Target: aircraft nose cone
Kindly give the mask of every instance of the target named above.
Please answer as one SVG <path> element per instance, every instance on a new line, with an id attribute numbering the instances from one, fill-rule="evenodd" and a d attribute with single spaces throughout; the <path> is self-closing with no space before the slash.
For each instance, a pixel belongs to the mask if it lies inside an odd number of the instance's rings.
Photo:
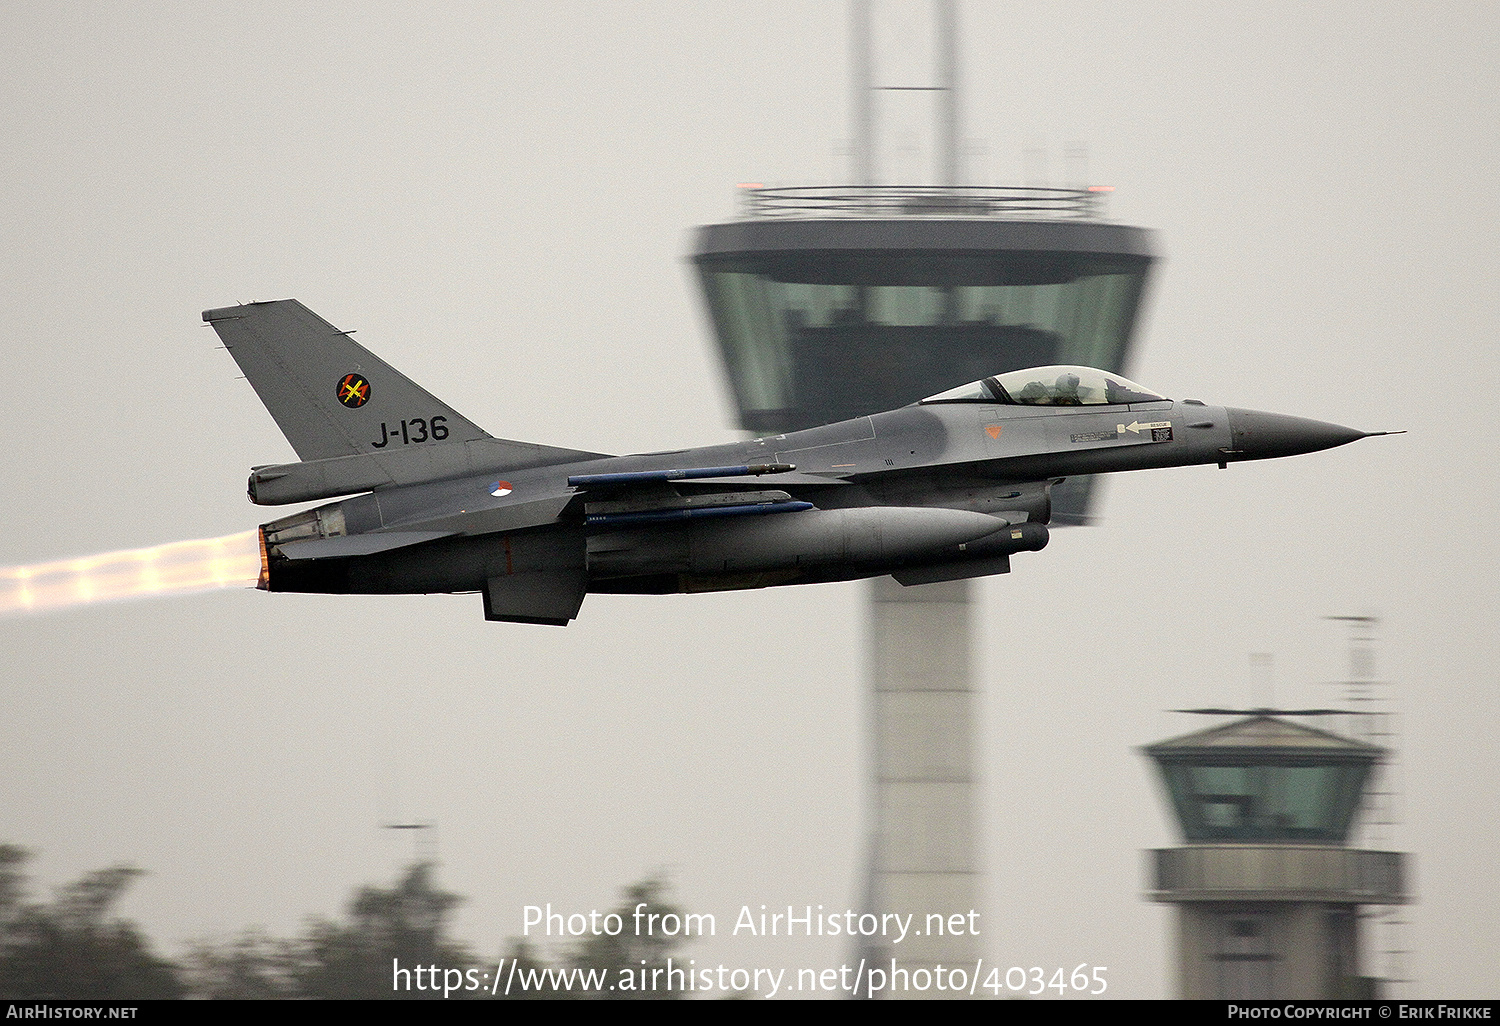
<path id="1" fill-rule="evenodd" d="M 1304 418 L 1230 407 L 1227 411 L 1232 433 L 1231 448 L 1239 460 L 1283 457 L 1313 452 L 1338 446 L 1366 437 L 1365 432 L 1334 424 Z"/>

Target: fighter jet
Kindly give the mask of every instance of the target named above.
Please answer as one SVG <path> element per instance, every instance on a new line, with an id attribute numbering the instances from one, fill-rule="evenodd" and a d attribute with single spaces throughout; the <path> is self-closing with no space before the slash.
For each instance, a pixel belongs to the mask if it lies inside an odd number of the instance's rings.
<path id="1" fill-rule="evenodd" d="M 1047 546 L 1051 488 L 1067 476 L 1282 457 L 1331 448 L 1374 434 L 1307 419 L 1165 398 L 1117 374 L 1080 366 L 1049 366 L 1000 374 L 956 387 L 900 409 L 786 434 L 699 448 L 616 456 L 493 437 L 293 299 L 208 310 L 204 314 L 287 438 L 301 462 L 253 467 L 247 488 L 252 502 L 271 505 L 338 499 L 262 525 L 259 587 L 270 591 L 373 594 L 480 593 L 486 620 L 563 626 L 576 617 L 586 594 L 704 592 L 890 576 L 909 586 L 1010 572 L 1010 556 Z"/>

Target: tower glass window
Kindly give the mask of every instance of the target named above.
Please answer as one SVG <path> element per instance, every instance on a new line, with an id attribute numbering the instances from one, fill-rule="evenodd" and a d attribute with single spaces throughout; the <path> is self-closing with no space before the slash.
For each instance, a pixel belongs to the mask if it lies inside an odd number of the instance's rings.
<path id="1" fill-rule="evenodd" d="M 1108 367 L 1120 364 L 1145 280 L 1145 261 L 1084 254 L 1038 262 L 1034 254 L 995 254 L 874 260 L 867 254 L 823 254 L 774 259 L 758 254 L 700 262 L 700 273 L 748 428 L 800 427 L 891 409 L 986 374 L 1050 364 Z"/>

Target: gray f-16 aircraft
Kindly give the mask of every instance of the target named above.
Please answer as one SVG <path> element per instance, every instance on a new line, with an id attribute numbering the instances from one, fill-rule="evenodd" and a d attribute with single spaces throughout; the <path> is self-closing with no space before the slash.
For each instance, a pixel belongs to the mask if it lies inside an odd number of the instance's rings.
<path id="1" fill-rule="evenodd" d="M 787 434 L 701 448 L 618 456 L 494 438 L 293 299 L 210 310 L 204 313 L 293 447 L 301 462 L 254 468 L 248 484 L 251 501 L 272 505 L 341 498 L 261 526 L 261 589 L 331 593 L 481 593 L 487 620 L 564 625 L 576 616 L 588 592 L 651 594 L 739 589 L 892 575 L 905 586 L 1009 572 L 1011 555 L 1047 545 L 1051 487 L 1067 476 L 1289 456 L 1338 446 L 1372 434 L 1313 420 L 1164 398 L 1118 375 L 1085 367 L 1055 366 L 1016 371 L 965 384 L 903 408 Z"/>

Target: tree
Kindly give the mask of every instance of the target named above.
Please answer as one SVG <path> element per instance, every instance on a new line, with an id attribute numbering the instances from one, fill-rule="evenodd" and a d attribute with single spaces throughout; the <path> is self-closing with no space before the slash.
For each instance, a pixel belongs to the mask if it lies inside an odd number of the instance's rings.
<path id="1" fill-rule="evenodd" d="M 496 996 L 512 1000 L 543 1000 L 562 999 L 580 996 L 554 986 L 557 969 L 547 964 L 536 952 L 532 945 L 522 938 L 512 938 L 510 949 L 502 957 L 500 965 L 509 978 L 522 980 L 522 987 L 503 993 L 504 980 L 496 988 Z"/>
<path id="2" fill-rule="evenodd" d="M 495 966 L 479 966 L 465 947 L 447 937 L 450 916 L 462 899 L 436 887 L 431 863 L 413 864 L 393 887 L 364 886 L 355 892 L 343 921 L 313 920 L 300 939 L 279 939 L 252 929 L 225 943 L 200 942 L 191 948 L 181 966 L 156 956 L 138 926 L 113 914 L 118 901 L 141 871 L 125 864 L 96 871 L 59 890 L 51 904 L 27 903 L 23 869 L 30 855 L 18 846 L 0 844 L 0 998 L 40 999 L 267 998 L 443 998 L 475 998 L 490 997 Z M 664 969 L 685 936 L 683 911 L 670 901 L 664 881 L 649 879 L 626 888 L 613 915 L 620 925 L 614 934 L 595 935 L 565 955 L 561 966 L 550 965 L 523 940 L 514 940 L 503 965 L 527 983 L 512 990 L 511 998 L 659 998 L 683 996 Z M 677 924 L 668 931 L 635 919 L 638 905 Z"/>
<path id="3" fill-rule="evenodd" d="M 193 996 L 212 999 L 257 1000 L 301 997 L 299 971 L 304 962 L 299 941 L 274 938 L 258 930 L 248 930 L 223 946 L 201 941 L 192 947 L 186 959 L 185 973 L 189 989 Z"/>
<path id="4" fill-rule="evenodd" d="M 439 970 L 472 968 L 474 962 L 464 946 L 445 939 L 448 916 L 463 899 L 433 886 L 433 865 L 419 862 L 390 890 L 367 886 L 358 891 L 349 906 L 349 923 L 315 922 L 299 950 L 300 963 L 294 970 L 301 996 L 335 998 L 428 998 L 444 996 L 429 976 L 426 988 L 415 969 L 436 966 Z M 413 972 L 409 989 L 394 986 L 397 967 Z"/>
<path id="5" fill-rule="evenodd" d="M 672 985 L 679 980 L 667 972 L 669 961 L 685 939 L 683 910 L 669 900 L 667 883 L 657 878 L 650 878 L 625 888 L 620 905 L 611 912 L 619 919 L 620 928 L 615 934 L 604 932 L 591 936 L 566 956 L 562 967 L 547 966 L 523 940 L 515 939 L 504 960 L 507 967 L 514 958 L 517 978 L 539 981 L 542 986 L 510 991 L 509 998 L 648 999 L 682 998 L 685 988 Z M 658 917 L 653 923 L 635 918 L 636 909 L 641 906 Z M 660 925 L 668 917 L 674 917 L 670 933 Z M 689 967 L 679 962 L 672 967 L 682 973 Z M 585 990 L 585 981 L 593 981 L 601 986 Z M 554 986 L 560 978 L 570 982 L 561 988 Z"/>
<path id="6" fill-rule="evenodd" d="M 672 988 L 666 970 L 669 957 L 680 947 L 684 935 L 679 927 L 674 934 L 667 934 L 658 924 L 670 916 L 680 925 L 683 921 L 683 909 L 668 901 L 665 881 L 651 878 L 626 888 L 621 905 L 613 912 L 620 917 L 624 928 L 616 935 L 603 934 L 591 937 L 582 945 L 572 960 L 576 968 L 603 970 L 615 988 L 589 996 L 619 999 L 657 999 L 682 997 L 681 988 Z M 648 928 L 635 920 L 635 910 L 642 905 L 660 917 Z M 661 980 L 667 980 L 666 989 L 657 989 Z M 628 980 L 633 986 L 621 986 Z"/>
<path id="7" fill-rule="evenodd" d="M 61 890 L 51 905 L 25 904 L 21 867 L 30 856 L 23 849 L 0 844 L 0 995 L 10 998 L 146 999 L 183 997 L 185 990 L 177 965 L 156 957 L 136 925 L 120 918 L 110 918 L 111 911 L 140 870 L 124 865 L 92 872 Z"/>

